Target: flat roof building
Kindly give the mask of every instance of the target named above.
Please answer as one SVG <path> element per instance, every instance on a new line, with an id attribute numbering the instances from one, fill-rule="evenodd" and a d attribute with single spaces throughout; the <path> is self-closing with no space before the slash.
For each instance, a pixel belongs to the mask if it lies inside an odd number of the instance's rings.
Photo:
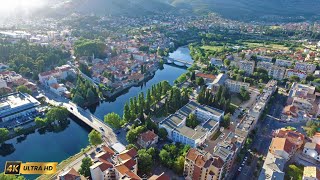
<path id="1" fill-rule="evenodd" d="M 195 147 L 200 145 L 204 143 L 205 139 L 214 133 L 219 127 L 219 123 L 222 118 L 224 114 L 224 111 L 220 110 L 207 106 L 200 105 L 198 102 L 191 101 L 184 106 L 174 114 L 172 114 L 165 119 L 159 123 L 159 127 L 167 130 L 168 134 L 168 138 L 175 142 L 179 142 L 181 143 L 190 145 L 191 147 Z M 186 127 L 186 122 L 187 118 L 191 113 L 196 115 L 198 121 L 201 123 L 193 129 L 187 126 Z"/>
<path id="2" fill-rule="evenodd" d="M 18 92 L 19 93 L 14 93 L 10 94 L 0 97 L 0 122 L 4 122 L 12 120 L 36 111 L 36 107 L 40 106 L 40 102 L 28 94 L 26 94 Z"/>

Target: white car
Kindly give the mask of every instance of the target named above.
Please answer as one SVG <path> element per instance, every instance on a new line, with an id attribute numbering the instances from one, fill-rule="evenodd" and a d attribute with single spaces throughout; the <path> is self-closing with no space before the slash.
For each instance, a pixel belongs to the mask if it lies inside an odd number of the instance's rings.
<path id="1" fill-rule="evenodd" d="M 240 173 L 242 169 L 242 167 L 239 167 L 238 170 Z"/>

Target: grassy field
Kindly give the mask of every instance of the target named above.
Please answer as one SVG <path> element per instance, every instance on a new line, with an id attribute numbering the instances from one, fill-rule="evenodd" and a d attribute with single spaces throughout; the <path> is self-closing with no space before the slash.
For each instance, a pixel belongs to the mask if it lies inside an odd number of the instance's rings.
<path id="1" fill-rule="evenodd" d="M 262 47 L 270 49 L 281 50 L 287 50 L 290 48 L 283 46 L 285 45 L 274 44 L 270 43 L 272 44 L 257 43 L 245 42 L 243 43 L 249 48 L 257 48 Z"/>
<path id="2" fill-rule="evenodd" d="M 231 96 L 231 103 L 237 106 L 238 106 L 243 102 L 238 98 L 239 97 L 235 94 Z"/>
<path id="3" fill-rule="evenodd" d="M 218 51 L 223 49 L 223 46 L 213 46 L 205 45 L 207 46 L 202 46 L 201 49 L 203 49 L 207 51 Z"/>

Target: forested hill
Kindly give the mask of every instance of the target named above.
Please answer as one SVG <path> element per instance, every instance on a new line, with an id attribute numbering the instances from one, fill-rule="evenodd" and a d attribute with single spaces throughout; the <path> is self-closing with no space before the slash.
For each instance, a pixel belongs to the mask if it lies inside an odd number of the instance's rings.
<path id="1" fill-rule="evenodd" d="M 297 17 L 302 16 L 308 19 L 316 17 L 319 17 L 320 11 L 320 0 L 58 0 L 62 2 L 49 11 L 46 8 L 46 12 L 53 12 L 56 14 L 66 14 L 75 12 L 84 13 L 123 15 L 134 15 L 132 16 L 151 14 L 160 12 L 165 13 L 178 13 L 182 15 L 193 13 L 198 14 L 203 14 L 209 12 L 215 12 L 222 15 L 227 18 L 257 20 L 266 17 L 278 16 L 287 17 Z"/>

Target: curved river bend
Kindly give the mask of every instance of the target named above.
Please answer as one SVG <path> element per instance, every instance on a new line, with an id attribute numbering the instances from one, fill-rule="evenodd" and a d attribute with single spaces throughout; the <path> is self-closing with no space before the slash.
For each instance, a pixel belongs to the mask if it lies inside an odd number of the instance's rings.
<path id="1" fill-rule="evenodd" d="M 15 138 L 6 142 L 6 144 L 13 144 L 14 150 L 10 155 L 0 155 L 0 172 L 4 167 L 6 161 L 20 161 L 24 162 L 28 161 L 35 162 L 39 161 L 42 162 L 50 161 L 55 162 L 59 162 L 79 152 L 88 145 L 88 137 L 89 129 L 73 121 L 71 121 L 69 126 L 63 131 L 57 133 L 53 132 L 48 132 L 44 134 L 39 134 L 38 130 L 35 133 L 27 135 L 23 141 L 19 141 Z M 151 88 L 151 86 L 166 79 L 171 84 L 173 84 L 174 80 L 182 74 L 186 72 L 186 69 L 168 65 L 164 65 L 164 69 L 158 70 L 153 78 L 142 85 L 138 87 L 133 87 L 112 101 L 106 101 L 101 103 L 95 107 L 89 108 L 89 111 L 102 120 L 104 115 L 110 112 L 116 112 L 122 116 L 124 105 L 132 97 L 137 96 L 140 92 L 144 92 L 146 94 L 147 89 Z M 171 53 L 169 57 L 186 60 L 192 62 L 189 49 L 186 47 L 180 47 L 175 52 Z M 38 176 L 25 176 L 29 179 L 33 179 Z"/>

